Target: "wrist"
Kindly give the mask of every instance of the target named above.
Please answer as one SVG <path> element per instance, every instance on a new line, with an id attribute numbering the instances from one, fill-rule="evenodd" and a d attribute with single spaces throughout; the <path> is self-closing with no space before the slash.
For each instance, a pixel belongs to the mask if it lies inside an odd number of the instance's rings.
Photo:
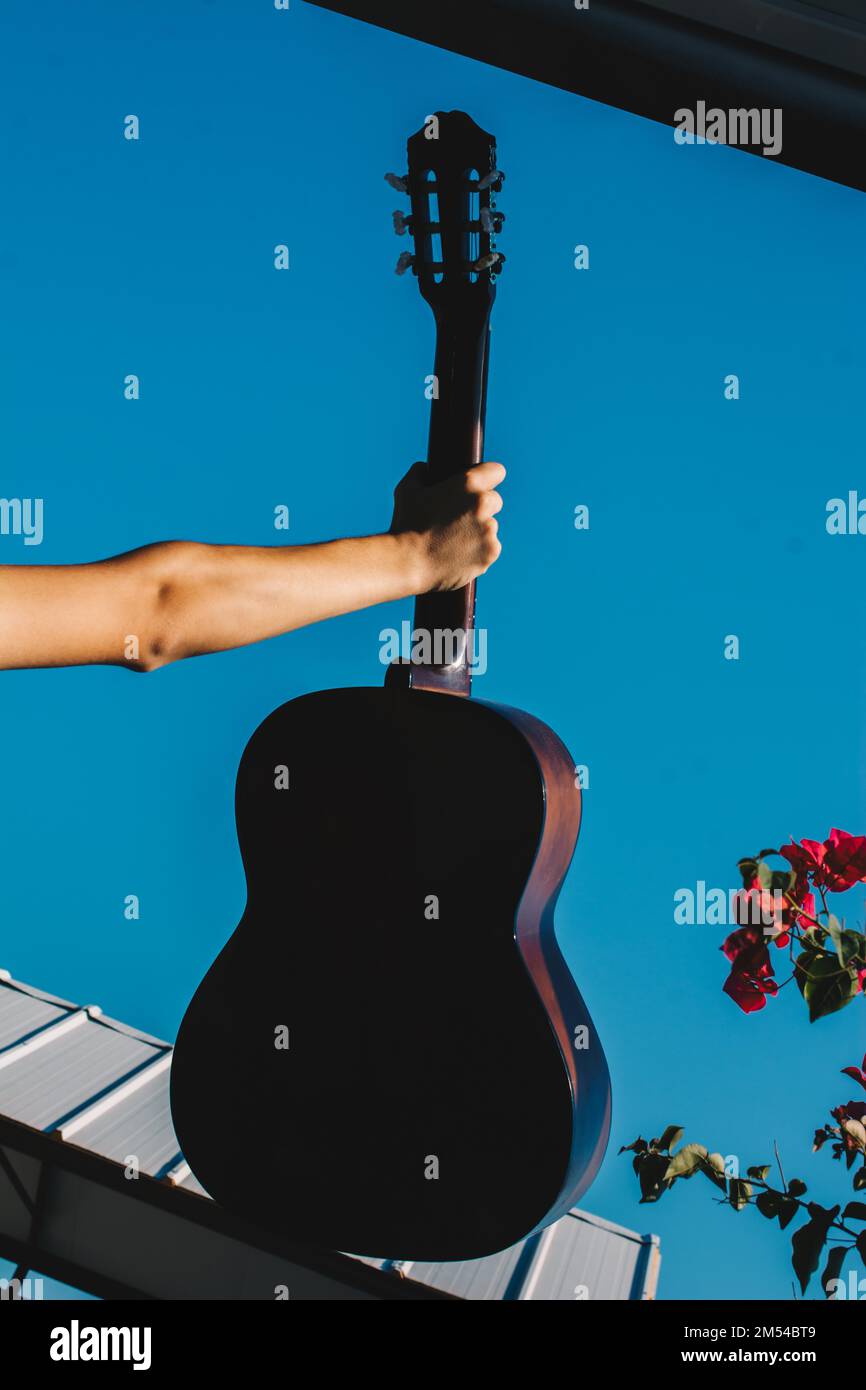
<path id="1" fill-rule="evenodd" d="M 432 570 L 429 547 L 426 536 L 419 532 L 408 531 L 399 533 L 394 536 L 399 548 L 401 571 L 407 597 L 427 592 L 433 587 L 435 580 Z"/>

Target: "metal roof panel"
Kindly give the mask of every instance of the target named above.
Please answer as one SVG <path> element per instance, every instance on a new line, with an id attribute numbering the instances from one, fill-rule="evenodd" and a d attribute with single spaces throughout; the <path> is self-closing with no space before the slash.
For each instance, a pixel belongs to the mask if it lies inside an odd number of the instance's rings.
<path id="1" fill-rule="evenodd" d="M 63 1016 L 66 1010 L 29 995 L 11 990 L 1 989 L 0 994 L 0 1050 L 20 1041 L 30 1034 Z"/>
<path id="2" fill-rule="evenodd" d="M 173 1127 L 169 1101 L 170 1044 L 126 1025 L 29 987 L 0 972 L 0 1113 L 40 1131 L 54 1131 L 59 1142 L 90 1151 L 124 1166 L 134 1157 L 140 1171 L 184 1192 L 209 1196 L 184 1162 Z M 609 1299 L 642 1299 L 653 1294 L 659 1258 L 657 1238 L 636 1233 L 577 1209 L 545 1231 L 486 1259 L 441 1264 L 364 1259 L 362 1263 L 383 1270 L 401 1271 L 409 1280 L 470 1301 Z"/>

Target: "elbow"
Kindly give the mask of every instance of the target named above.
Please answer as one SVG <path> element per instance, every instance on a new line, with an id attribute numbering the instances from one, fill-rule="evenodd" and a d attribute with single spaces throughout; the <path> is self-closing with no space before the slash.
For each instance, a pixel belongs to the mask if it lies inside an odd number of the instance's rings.
<path id="1" fill-rule="evenodd" d="M 158 641 L 151 644 L 147 650 L 141 652 L 138 657 L 131 658 L 125 662 L 127 668 L 137 674 L 150 674 L 179 659 L 179 657 L 164 652 Z"/>
<path id="2" fill-rule="evenodd" d="M 151 604 L 150 619 L 144 641 L 140 644 L 138 658 L 135 668 L 140 674 L 149 674 L 180 659 L 184 654 L 180 637 L 183 627 L 183 607 L 176 583 L 164 578 L 158 584 Z"/>
<path id="3" fill-rule="evenodd" d="M 123 663 L 126 668 L 137 674 L 150 674 L 179 659 L 181 654 L 172 652 L 158 636 L 152 636 L 132 646 L 127 638 L 128 653 Z"/>
<path id="4" fill-rule="evenodd" d="M 190 596 L 195 584 L 195 570 L 200 547 L 191 542 L 169 542 L 154 548 L 148 558 L 148 571 L 145 581 L 146 600 L 141 635 L 127 635 L 126 665 L 137 674 L 149 674 L 195 653 L 188 630 L 190 623 Z"/>

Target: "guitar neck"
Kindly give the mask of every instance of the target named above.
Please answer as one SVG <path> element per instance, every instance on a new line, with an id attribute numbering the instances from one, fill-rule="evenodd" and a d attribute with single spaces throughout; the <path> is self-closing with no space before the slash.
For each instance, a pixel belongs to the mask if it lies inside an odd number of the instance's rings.
<path id="1" fill-rule="evenodd" d="M 489 329 L 490 307 L 486 305 L 481 313 L 454 323 L 446 314 L 437 315 L 434 392 L 431 407 L 427 465 L 429 483 L 438 483 L 481 462 L 483 455 L 489 351 Z M 412 663 L 409 676 L 411 687 L 469 697 L 471 690 L 475 595 L 475 581 L 456 591 L 419 595 L 415 603 L 414 634 L 428 634 L 430 663 Z"/>

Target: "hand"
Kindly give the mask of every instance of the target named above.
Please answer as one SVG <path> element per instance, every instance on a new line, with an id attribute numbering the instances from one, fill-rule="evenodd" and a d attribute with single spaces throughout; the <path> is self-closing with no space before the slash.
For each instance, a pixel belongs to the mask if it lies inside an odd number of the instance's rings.
<path id="1" fill-rule="evenodd" d="M 416 462 L 396 488 L 394 494 L 394 510 L 390 533 L 405 539 L 412 548 L 418 568 L 418 593 L 459 589 L 488 570 L 501 553 L 496 515 L 504 504 L 496 489 L 506 475 L 505 467 L 495 462 L 484 462 L 441 483 L 425 485 L 426 464 Z"/>

